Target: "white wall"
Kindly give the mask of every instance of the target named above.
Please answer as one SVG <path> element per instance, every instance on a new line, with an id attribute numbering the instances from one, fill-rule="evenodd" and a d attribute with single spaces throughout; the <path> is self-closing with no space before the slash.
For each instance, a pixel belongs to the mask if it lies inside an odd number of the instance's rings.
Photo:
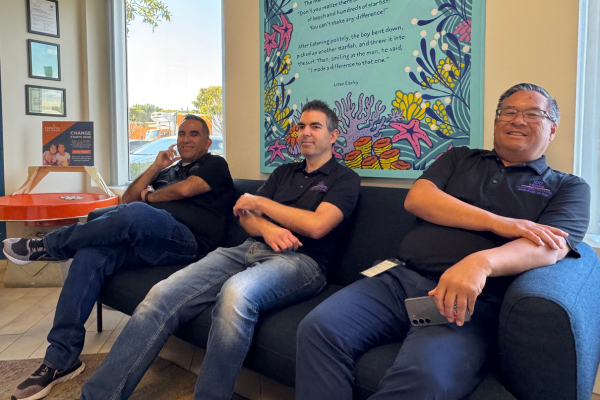
<path id="1" fill-rule="evenodd" d="M 108 131 L 108 61 L 106 0 L 60 0 L 59 5 L 60 39 L 27 32 L 26 0 L 0 0 L 0 55 L 2 86 L 2 96 L 5 190 L 8 195 L 21 186 L 27 176 L 27 167 L 40 164 L 42 140 L 41 122 L 47 120 L 70 121 L 93 120 L 94 124 L 95 163 L 103 176 L 109 176 Z M 27 38 L 60 44 L 61 82 L 28 78 Z M 25 115 L 25 84 L 62 88 L 66 89 L 67 118 Z M 44 187 L 53 187 L 71 191 L 85 191 L 88 180 L 77 174 L 58 174 L 48 178 L 48 182 L 43 182 Z M 9 237 L 19 230 L 19 224 L 7 224 Z"/>

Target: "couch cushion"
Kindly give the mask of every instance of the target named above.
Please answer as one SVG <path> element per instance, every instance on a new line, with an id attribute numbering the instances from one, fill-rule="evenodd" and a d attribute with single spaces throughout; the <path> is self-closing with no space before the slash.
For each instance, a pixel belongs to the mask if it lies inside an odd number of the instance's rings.
<path id="1" fill-rule="evenodd" d="M 343 236 L 337 246 L 334 261 L 328 269 L 328 282 L 337 285 L 346 286 L 359 278 L 359 272 L 370 267 L 374 261 L 389 258 L 396 257 L 401 242 L 405 235 L 412 227 L 416 220 L 415 216 L 407 212 L 403 206 L 408 190 L 406 189 L 362 186 L 359 201 L 354 213 L 349 221 Z"/>
<path id="2" fill-rule="evenodd" d="M 155 267 L 124 268 L 120 270 L 116 274 L 106 278 L 104 286 L 100 296 L 100 301 L 105 304 L 129 315 L 131 315 L 139 303 L 144 299 L 146 295 L 153 286 L 160 281 L 165 279 L 175 272 L 185 267 L 186 265 Z"/>

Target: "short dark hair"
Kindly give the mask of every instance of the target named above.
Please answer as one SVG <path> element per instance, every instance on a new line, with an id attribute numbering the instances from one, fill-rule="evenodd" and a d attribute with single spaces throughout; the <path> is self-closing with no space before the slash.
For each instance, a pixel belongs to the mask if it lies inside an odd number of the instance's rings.
<path id="1" fill-rule="evenodd" d="M 560 116 L 557 101 L 543 88 L 537 85 L 529 83 L 521 83 L 511 87 L 501 95 L 498 102 L 497 109 L 500 109 L 502 102 L 513 94 L 519 91 L 535 91 L 543 95 L 547 99 L 549 108 L 548 112 L 548 116 L 551 121 L 557 124 L 559 123 Z"/>
<path id="2" fill-rule="evenodd" d="M 314 110 L 323 112 L 327 118 L 327 128 L 329 132 L 330 132 L 338 128 L 339 120 L 337 116 L 334 111 L 330 108 L 326 102 L 319 100 L 312 100 L 304 105 L 302 108 L 302 114 L 306 111 L 312 111 Z"/>
<path id="3" fill-rule="evenodd" d="M 196 115 L 192 114 L 186 114 L 183 120 L 182 119 L 182 123 L 186 121 L 187 120 L 194 120 L 200 122 L 203 127 L 203 132 L 207 135 L 205 136 L 210 136 L 210 131 L 206 122 L 204 119 Z"/>

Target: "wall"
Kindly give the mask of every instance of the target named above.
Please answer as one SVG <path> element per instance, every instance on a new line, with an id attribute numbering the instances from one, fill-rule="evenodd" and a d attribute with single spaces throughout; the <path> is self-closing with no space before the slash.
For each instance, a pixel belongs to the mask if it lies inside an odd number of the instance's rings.
<path id="1" fill-rule="evenodd" d="M 0 0 L 0 61 L 2 65 L 2 103 L 4 135 L 5 185 L 6 193 L 11 193 L 21 186 L 27 176 L 27 167 L 40 164 L 42 137 L 41 122 L 45 120 L 60 120 L 65 121 L 94 120 L 96 164 L 103 176 L 109 176 L 108 127 L 108 73 L 107 18 L 106 1 L 90 0 L 60 0 L 59 7 L 60 39 L 27 32 L 26 0 Z M 28 78 L 27 38 L 60 44 L 61 82 Z M 25 115 L 25 84 L 62 88 L 66 88 L 66 100 L 67 118 Z M 50 176 L 42 188 L 51 187 L 74 191 L 86 190 L 88 184 L 81 174 Z M 19 224 L 8 224 L 9 237 L 19 231 Z"/>
<path id="2" fill-rule="evenodd" d="M 525 82 L 537 83 L 546 88 L 558 100 L 561 111 L 561 122 L 555 139 L 546 152 L 549 165 L 565 172 L 573 172 L 575 96 L 578 19 L 578 2 L 574 0 L 565 0 L 550 2 L 542 0 L 487 0 L 486 25 L 484 148 L 493 147 L 493 118 L 498 97 L 506 89 L 516 83 Z M 257 1 L 223 0 L 225 52 L 225 94 L 227 157 L 233 176 L 237 178 L 264 179 L 265 175 L 259 172 L 260 149 L 259 144 L 260 109 L 259 104 L 259 14 Z M 403 187 L 410 187 L 412 180 L 401 179 L 361 178 L 364 185 Z"/>
<path id="3" fill-rule="evenodd" d="M 108 93 L 107 0 L 60 0 L 61 39 L 47 38 L 61 45 L 62 82 L 28 79 L 27 74 L 26 38 L 47 39 L 43 36 L 26 33 L 26 0 L 0 0 L 0 58 L 2 62 L 6 192 L 13 192 L 25 179 L 27 166 L 39 164 L 37 149 L 41 140 L 41 121 L 52 117 L 24 116 L 26 83 L 67 88 L 67 120 L 93 120 L 95 124 L 96 163 L 106 180 L 109 176 Z M 486 42 L 484 147 L 492 148 L 493 116 L 497 98 L 502 91 L 517 82 L 530 81 L 546 87 L 559 101 L 562 117 L 556 138 L 547 151 L 548 161 L 554 168 L 572 173 L 573 156 L 578 8 L 575 1 L 553 1 L 551 8 L 544 0 L 487 0 Z M 227 156 L 233 176 L 237 178 L 261 179 L 266 176 L 259 173 L 259 130 L 260 122 L 259 89 L 259 18 L 257 1 L 223 0 L 224 38 L 224 88 L 226 114 Z M 363 185 L 409 187 L 413 180 L 363 178 Z"/>

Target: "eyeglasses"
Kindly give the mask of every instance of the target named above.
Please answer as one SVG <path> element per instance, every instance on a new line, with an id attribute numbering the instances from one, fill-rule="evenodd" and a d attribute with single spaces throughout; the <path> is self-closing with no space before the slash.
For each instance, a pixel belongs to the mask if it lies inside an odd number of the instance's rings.
<path id="1" fill-rule="evenodd" d="M 540 122 L 542 119 L 547 118 L 551 120 L 547 112 L 543 110 L 533 109 L 528 109 L 519 111 L 514 109 L 496 109 L 496 118 L 502 121 L 507 122 L 513 121 L 520 112 L 526 122 Z"/>

